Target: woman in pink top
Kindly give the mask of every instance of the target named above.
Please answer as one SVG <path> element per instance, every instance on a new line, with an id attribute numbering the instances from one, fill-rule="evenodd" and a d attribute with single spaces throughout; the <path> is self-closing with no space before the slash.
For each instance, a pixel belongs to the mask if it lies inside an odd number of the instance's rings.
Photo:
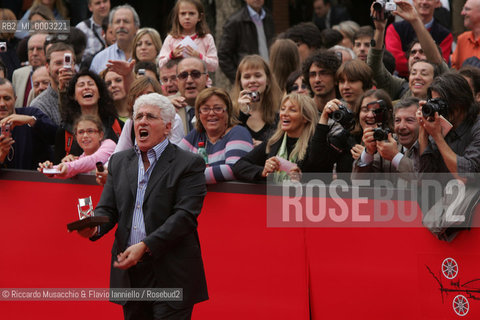
<path id="1" fill-rule="evenodd" d="M 54 166 L 49 160 L 43 163 L 39 163 L 38 171 L 42 172 L 46 169 L 56 169 L 58 173 L 53 174 L 44 172 L 47 176 L 57 178 L 69 178 L 81 173 L 88 173 L 95 170 L 97 162 L 106 163 L 116 146 L 115 142 L 109 139 L 103 140 L 104 134 L 103 126 L 101 121 L 98 117 L 90 115 L 82 115 L 74 122 L 74 132 L 77 142 L 84 152 L 78 158 L 74 159 L 70 157 L 65 157 L 60 164 Z"/>

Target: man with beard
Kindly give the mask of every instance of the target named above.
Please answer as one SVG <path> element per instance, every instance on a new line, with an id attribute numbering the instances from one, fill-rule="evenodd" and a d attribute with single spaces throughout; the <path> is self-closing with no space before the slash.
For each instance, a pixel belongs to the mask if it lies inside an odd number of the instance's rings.
<path id="1" fill-rule="evenodd" d="M 336 86 L 335 75 L 341 64 L 341 62 L 333 51 L 321 50 L 308 57 L 303 64 L 302 69 L 304 78 L 310 90 L 313 94 L 313 97 L 319 112 L 322 112 L 324 107 L 328 101 L 336 98 Z"/>
<path id="2" fill-rule="evenodd" d="M 113 8 L 109 16 L 109 22 L 112 26 L 116 37 L 116 42 L 112 45 L 101 51 L 95 56 L 90 66 L 90 70 L 99 73 L 105 69 L 109 60 L 119 60 L 130 61 L 133 47 L 133 41 L 140 24 L 139 17 L 134 8 L 127 4 Z"/>

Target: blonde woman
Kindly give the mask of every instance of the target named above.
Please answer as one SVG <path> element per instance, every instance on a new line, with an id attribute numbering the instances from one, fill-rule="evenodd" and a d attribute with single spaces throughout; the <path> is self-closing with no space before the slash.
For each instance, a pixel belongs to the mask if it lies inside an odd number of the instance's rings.
<path id="1" fill-rule="evenodd" d="M 138 31 L 133 41 L 132 57 L 136 62 L 147 61 L 152 62 L 156 64 L 158 55 L 162 47 L 162 42 L 159 33 L 155 29 L 149 28 L 142 28 L 138 30 Z"/>
<path id="2" fill-rule="evenodd" d="M 290 93 L 282 98 L 278 127 L 269 140 L 261 144 L 238 161 L 233 168 L 234 174 L 238 179 L 248 181 L 264 181 L 269 174 L 279 175 L 277 181 L 288 177 L 295 178 L 302 172 L 331 172 L 334 160 L 329 157 L 329 148 L 326 137 L 329 127 L 319 123 L 318 112 L 313 99 L 304 94 Z M 288 172 L 284 168 L 286 163 L 289 167 Z M 285 162 L 286 159 L 291 163 Z"/>

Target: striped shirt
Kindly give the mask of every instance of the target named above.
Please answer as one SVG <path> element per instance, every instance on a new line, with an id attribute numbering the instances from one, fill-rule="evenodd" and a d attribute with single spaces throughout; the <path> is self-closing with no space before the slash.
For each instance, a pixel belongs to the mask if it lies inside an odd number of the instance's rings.
<path id="1" fill-rule="evenodd" d="M 135 144 L 135 151 L 138 156 L 138 168 L 137 191 L 133 215 L 132 224 L 128 245 L 130 246 L 141 242 L 146 236 L 143 209 L 143 205 L 145 193 L 152 172 L 158 160 L 167 146 L 168 144 L 168 139 L 164 139 L 163 141 L 147 151 L 147 155 L 150 165 L 146 171 L 143 164 L 141 152 Z"/>
<path id="2" fill-rule="evenodd" d="M 198 133 L 196 129 L 192 131 L 180 142 L 179 147 L 194 153 L 198 153 L 198 143 L 202 141 L 205 142 L 205 146 L 208 156 L 208 166 L 205 170 L 205 177 L 208 184 L 213 184 L 222 181 L 234 180 L 235 177 L 231 168 L 238 160 L 253 149 L 252 138 L 247 129 L 242 126 L 238 125 L 234 127 L 214 144 L 209 141 L 205 133 Z"/>

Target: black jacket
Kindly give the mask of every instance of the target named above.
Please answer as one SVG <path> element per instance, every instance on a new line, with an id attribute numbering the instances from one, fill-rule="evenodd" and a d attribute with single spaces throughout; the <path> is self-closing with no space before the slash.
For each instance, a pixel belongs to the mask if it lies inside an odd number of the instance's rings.
<path id="1" fill-rule="evenodd" d="M 230 17 L 224 25 L 221 39 L 218 48 L 218 52 L 219 64 L 223 72 L 229 79 L 234 84 L 237 67 L 244 56 L 259 53 L 257 32 L 256 27 L 249 14 L 248 8 L 245 6 Z M 265 8 L 266 16 L 263 20 L 263 25 L 268 47 L 275 34 L 273 18 L 271 14 Z"/>

